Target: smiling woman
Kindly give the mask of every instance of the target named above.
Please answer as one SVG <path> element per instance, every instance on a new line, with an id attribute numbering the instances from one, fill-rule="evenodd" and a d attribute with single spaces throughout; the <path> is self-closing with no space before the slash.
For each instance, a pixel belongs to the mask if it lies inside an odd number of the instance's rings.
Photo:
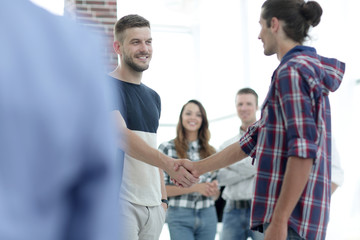
<path id="1" fill-rule="evenodd" d="M 34 3 L 42 7 L 52 13 L 58 15 L 63 15 L 64 13 L 64 0 L 50 0 L 52 1 L 44 0 L 30 0 Z"/>
<path id="2" fill-rule="evenodd" d="M 169 206 L 167 214 L 167 222 L 170 234 L 171 240 L 194 239 L 211 239 L 215 239 L 217 227 L 217 216 L 214 204 L 216 199 L 220 195 L 215 173 L 207 173 L 200 176 L 200 182 L 188 188 L 183 188 L 174 185 L 168 174 L 165 173 L 165 179 L 166 189 L 169 199 Z M 160 152 L 174 158 L 187 158 L 192 161 L 198 161 L 215 153 L 215 149 L 209 144 L 210 132 L 208 128 L 208 121 L 205 109 L 199 101 L 195 100 L 189 100 L 182 108 L 180 112 L 175 139 L 162 143 L 159 147 Z"/>

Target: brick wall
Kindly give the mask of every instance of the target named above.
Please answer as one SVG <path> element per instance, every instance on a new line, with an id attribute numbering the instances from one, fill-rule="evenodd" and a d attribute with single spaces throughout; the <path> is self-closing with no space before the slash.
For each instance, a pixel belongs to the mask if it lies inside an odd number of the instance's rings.
<path id="1" fill-rule="evenodd" d="M 97 33 L 102 35 L 105 40 L 104 55 L 107 66 L 107 71 L 113 71 L 117 65 L 117 57 L 116 53 L 114 53 L 112 45 L 113 41 L 113 27 L 117 19 L 117 5 L 116 0 L 65 0 L 65 13 L 70 15 L 78 21 L 78 22 L 87 26 Z"/>

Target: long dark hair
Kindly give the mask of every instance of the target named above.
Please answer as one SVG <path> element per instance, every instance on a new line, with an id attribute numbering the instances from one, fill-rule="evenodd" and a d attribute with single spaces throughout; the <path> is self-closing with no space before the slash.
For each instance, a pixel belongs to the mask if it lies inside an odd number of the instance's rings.
<path id="1" fill-rule="evenodd" d="M 196 104 L 199 108 L 201 113 L 202 121 L 201 126 L 198 131 L 198 139 L 200 147 L 199 153 L 201 158 L 205 158 L 215 153 L 216 152 L 215 148 L 209 145 L 210 133 L 208 126 L 209 126 L 207 116 L 205 109 L 202 104 L 198 101 L 193 99 L 189 101 L 182 107 L 179 118 L 176 131 L 177 133 L 176 137 L 174 141 L 175 143 L 175 147 L 177 154 L 179 158 L 188 158 L 187 154 L 188 146 L 188 142 L 186 138 L 186 134 L 185 129 L 182 122 L 182 116 L 185 106 L 191 103 Z"/>

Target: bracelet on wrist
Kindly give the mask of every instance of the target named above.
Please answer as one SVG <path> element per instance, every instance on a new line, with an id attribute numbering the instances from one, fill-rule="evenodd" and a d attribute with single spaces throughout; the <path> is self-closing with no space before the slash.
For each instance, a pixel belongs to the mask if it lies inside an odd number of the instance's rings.
<path id="1" fill-rule="evenodd" d="M 161 202 L 166 204 L 168 209 L 169 206 L 169 203 L 167 199 L 161 199 Z"/>

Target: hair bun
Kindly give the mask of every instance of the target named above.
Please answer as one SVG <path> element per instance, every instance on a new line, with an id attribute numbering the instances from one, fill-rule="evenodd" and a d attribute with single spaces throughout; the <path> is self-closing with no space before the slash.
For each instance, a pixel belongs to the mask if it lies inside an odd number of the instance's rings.
<path id="1" fill-rule="evenodd" d="M 308 1 L 302 5 L 301 12 L 301 13 L 309 24 L 310 25 L 314 27 L 318 25 L 320 22 L 322 14 L 322 9 L 320 5 L 317 2 L 313 1 Z"/>

